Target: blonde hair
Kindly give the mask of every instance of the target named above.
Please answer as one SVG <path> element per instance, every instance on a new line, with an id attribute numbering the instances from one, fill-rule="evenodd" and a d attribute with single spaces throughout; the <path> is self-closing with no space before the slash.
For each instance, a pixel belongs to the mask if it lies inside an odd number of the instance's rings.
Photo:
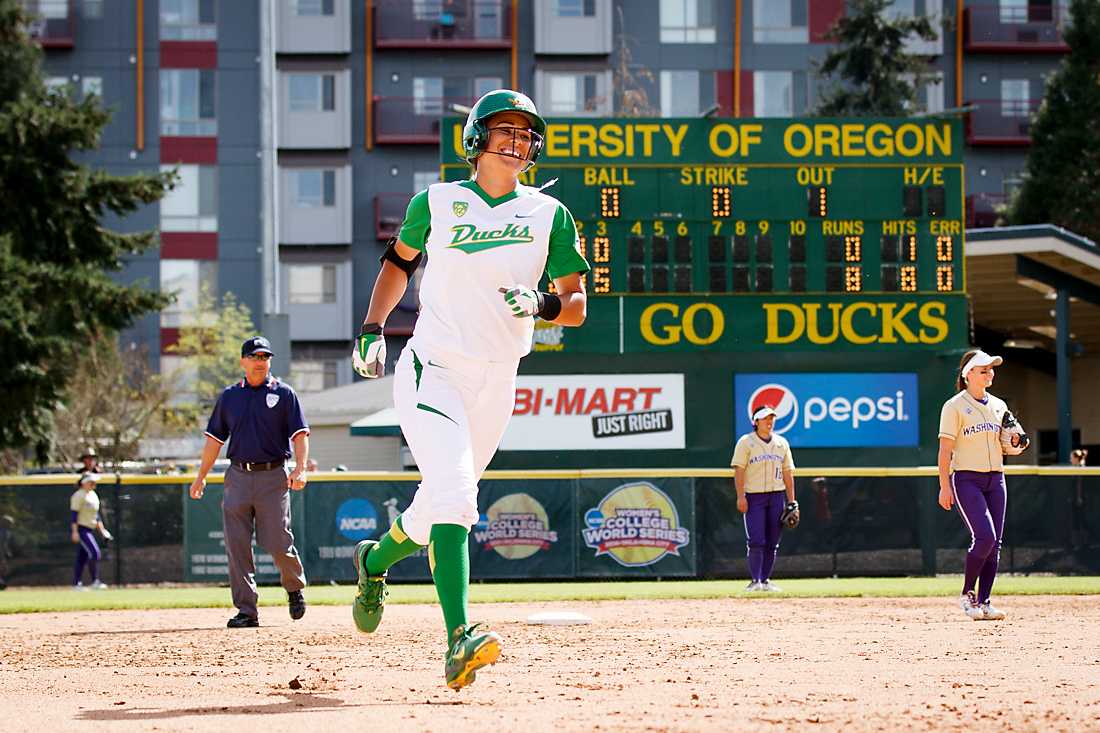
<path id="1" fill-rule="evenodd" d="M 957 388 L 960 391 L 965 390 L 967 385 L 962 373 L 963 368 L 965 367 L 968 361 L 981 351 L 981 349 L 973 349 L 966 352 L 963 356 L 958 367 Z"/>

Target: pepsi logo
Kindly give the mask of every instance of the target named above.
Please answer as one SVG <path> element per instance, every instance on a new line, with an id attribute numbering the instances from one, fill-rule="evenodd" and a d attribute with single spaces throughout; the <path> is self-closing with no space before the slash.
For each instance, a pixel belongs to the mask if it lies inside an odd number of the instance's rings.
<path id="1" fill-rule="evenodd" d="M 793 392 L 786 386 L 776 383 L 769 383 L 759 387 L 751 394 L 747 404 L 748 417 L 751 424 L 753 413 L 762 406 L 770 406 L 776 413 L 773 432 L 783 434 L 797 423 L 799 408 L 798 401 Z"/>

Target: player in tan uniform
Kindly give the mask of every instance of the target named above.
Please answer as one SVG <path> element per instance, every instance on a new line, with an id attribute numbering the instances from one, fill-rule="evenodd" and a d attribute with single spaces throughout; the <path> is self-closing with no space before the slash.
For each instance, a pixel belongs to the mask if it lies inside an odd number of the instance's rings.
<path id="1" fill-rule="evenodd" d="M 71 522 L 71 539 L 78 547 L 75 561 L 73 586 L 75 590 L 85 590 L 82 580 L 85 564 L 89 569 L 92 581 L 89 587 L 98 590 L 107 588 L 100 578 L 98 563 L 102 556 L 100 548 L 95 538 L 96 529 L 107 541 L 112 538 L 99 516 L 101 502 L 96 491 L 96 485 L 101 476 L 94 473 L 84 473 L 79 480 L 77 489 L 70 498 Z"/>
<path id="2" fill-rule="evenodd" d="M 949 511 L 956 505 L 973 538 L 966 557 L 963 588 L 958 604 L 971 620 L 1002 620 L 1006 614 L 991 605 L 990 596 L 997 571 L 1004 526 L 1006 503 L 1006 487 L 1003 470 L 1003 455 L 1019 455 L 1030 442 L 1003 401 L 987 391 L 994 379 L 994 367 L 1003 364 L 1002 357 L 989 355 L 980 350 L 970 350 L 961 361 L 957 386 L 960 391 L 942 406 L 939 430 L 939 505 Z"/>
<path id="3" fill-rule="evenodd" d="M 793 477 L 794 464 L 790 447 L 786 439 L 772 431 L 776 414 L 773 408 L 763 405 L 752 414 L 754 430 L 742 436 L 737 442 L 731 462 L 733 468 L 738 510 L 743 514 L 748 552 L 748 563 L 751 580 L 746 590 L 779 592 L 780 588 L 769 581 L 777 554 L 782 528 L 781 516 L 790 504 L 797 511 Z"/>

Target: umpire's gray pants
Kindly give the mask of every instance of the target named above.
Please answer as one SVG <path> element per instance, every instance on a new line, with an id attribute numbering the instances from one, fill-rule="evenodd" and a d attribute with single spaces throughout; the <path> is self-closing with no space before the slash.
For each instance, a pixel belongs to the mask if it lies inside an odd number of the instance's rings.
<path id="1" fill-rule="evenodd" d="M 223 520 L 224 534 L 233 604 L 241 613 L 257 618 L 257 595 L 252 539 L 254 527 L 258 544 L 271 555 L 280 573 L 282 586 L 289 592 L 301 590 L 306 584 L 304 569 L 294 544 L 294 538 L 290 526 L 290 502 L 286 471 L 282 467 L 266 471 L 248 472 L 231 465 L 224 477 Z"/>

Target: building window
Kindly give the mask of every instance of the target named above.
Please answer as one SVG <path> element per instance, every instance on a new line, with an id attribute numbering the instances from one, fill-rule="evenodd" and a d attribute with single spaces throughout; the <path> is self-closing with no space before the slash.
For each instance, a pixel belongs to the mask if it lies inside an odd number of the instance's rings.
<path id="1" fill-rule="evenodd" d="M 102 77 L 96 76 L 87 76 L 81 77 L 73 75 L 73 77 L 59 76 L 52 76 L 44 77 L 43 82 L 48 92 L 68 96 L 76 100 L 80 100 L 92 95 L 96 95 L 102 99 Z"/>
<path id="2" fill-rule="evenodd" d="M 549 102 L 547 114 L 573 114 L 596 111 L 599 105 L 597 94 L 597 75 L 578 73 L 547 73 L 547 87 L 549 94 Z"/>
<path id="3" fill-rule="evenodd" d="M 334 0 L 294 0 L 293 7 L 293 13 L 297 16 L 334 16 Z"/>
<path id="4" fill-rule="evenodd" d="M 333 111 L 335 107 L 335 74 L 300 74 L 296 73 L 289 76 L 289 100 L 290 110 L 296 112 L 310 112 Z"/>
<path id="5" fill-rule="evenodd" d="M 288 303 L 296 305 L 310 305 L 336 303 L 336 265 L 332 264 L 324 265 L 286 265 L 288 285 Z"/>
<path id="6" fill-rule="evenodd" d="M 69 4 L 68 0 L 23 0 L 23 4 L 27 14 L 33 18 L 39 18 L 47 20 L 54 20 L 65 19 L 69 17 Z"/>
<path id="7" fill-rule="evenodd" d="M 790 71 L 755 71 L 754 76 L 753 100 L 754 104 L 754 117 L 788 117 L 793 115 L 793 81 L 794 73 Z"/>
<path id="8" fill-rule="evenodd" d="M 291 185 L 291 196 L 294 206 L 302 208 L 331 207 L 335 206 L 335 170 L 305 169 L 291 171 L 290 175 Z"/>
<path id="9" fill-rule="evenodd" d="M 179 181 L 174 189 L 165 195 L 160 204 L 160 229 L 166 232 L 216 232 L 218 227 L 217 205 L 218 195 L 218 172 L 216 166 L 182 165 L 177 170 Z M 176 166 L 161 166 L 162 171 L 171 171 Z"/>
<path id="10" fill-rule="evenodd" d="M 714 0 L 660 0 L 660 42 L 665 43 L 716 43 Z"/>
<path id="11" fill-rule="evenodd" d="M 217 292 L 217 261 L 162 259 L 160 263 L 160 292 L 175 294 L 175 300 L 160 311 L 161 326 L 167 328 L 177 328 L 194 324 L 200 295 L 204 290 L 209 293 Z"/>
<path id="12" fill-rule="evenodd" d="M 884 10 L 884 16 L 887 20 L 894 21 L 902 19 L 912 18 L 917 17 L 916 0 L 893 0 Z"/>
<path id="13" fill-rule="evenodd" d="M 503 84 L 501 77 L 476 77 L 474 80 L 474 97 L 480 99 L 480 97 L 492 91 L 502 88 Z"/>
<path id="14" fill-rule="evenodd" d="M 1008 24 L 1028 23 L 1029 18 L 1029 0 L 999 0 L 1000 22 Z"/>
<path id="15" fill-rule="evenodd" d="M 439 20 L 443 9 L 443 0 L 413 0 L 412 5 L 414 18 L 419 21 L 435 21 Z"/>
<path id="16" fill-rule="evenodd" d="M 753 37 L 755 43 L 773 43 L 804 44 L 809 42 L 807 0 L 753 0 Z"/>
<path id="17" fill-rule="evenodd" d="M 596 15 L 595 0 L 555 0 L 554 7 L 554 15 L 557 17 L 593 17 Z"/>
<path id="18" fill-rule="evenodd" d="M 415 115 L 426 115 L 433 116 L 442 114 L 443 81 L 442 77 L 413 77 L 413 110 Z"/>
<path id="19" fill-rule="evenodd" d="M 666 117 L 694 117 L 711 108 L 715 102 L 715 84 L 716 76 L 713 71 L 677 70 L 677 71 L 660 71 L 661 116 Z"/>
<path id="20" fill-rule="evenodd" d="M 1029 117 L 1031 112 L 1030 103 L 1030 84 L 1028 79 L 1003 79 L 1001 83 L 1001 113 L 1003 117 L 1024 118 Z"/>
<path id="21" fill-rule="evenodd" d="M 338 364 L 336 360 L 292 359 L 290 367 L 289 381 L 292 387 L 299 393 L 316 392 L 337 387 Z"/>
<path id="22" fill-rule="evenodd" d="M 215 0 L 160 0 L 160 40 L 183 40 L 187 41 L 206 40 L 217 40 L 217 29 L 215 15 Z"/>
<path id="23" fill-rule="evenodd" d="M 471 83 L 470 77 L 413 77 L 413 110 L 415 115 L 438 116 L 451 111 L 445 108 L 449 103 L 456 102 L 470 105 Z M 473 81 L 474 96 L 479 97 L 486 92 L 501 88 L 502 82 L 500 77 L 476 77 Z"/>
<path id="24" fill-rule="evenodd" d="M 95 20 L 102 19 L 103 15 L 103 0 L 84 0 L 81 4 L 84 19 Z"/>
<path id="25" fill-rule="evenodd" d="M 440 181 L 439 170 L 431 170 L 429 171 L 418 171 L 413 173 L 413 194 L 427 189 L 431 185 Z"/>
<path id="26" fill-rule="evenodd" d="M 84 76 L 81 81 L 81 87 L 82 93 L 85 98 L 92 95 L 102 98 L 102 77 L 96 76 Z"/>
<path id="27" fill-rule="evenodd" d="M 215 79 L 213 70 L 166 69 L 160 71 L 160 102 L 161 136 L 213 136 L 217 134 Z"/>

